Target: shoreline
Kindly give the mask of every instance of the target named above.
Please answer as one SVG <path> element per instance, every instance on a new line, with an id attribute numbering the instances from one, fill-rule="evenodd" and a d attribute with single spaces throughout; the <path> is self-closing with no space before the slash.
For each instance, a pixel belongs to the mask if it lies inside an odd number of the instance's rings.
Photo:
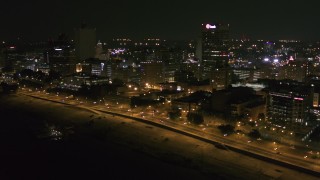
<path id="1" fill-rule="evenodd" d="M 156 174 L 159 164 L 163 163 L 171 169 L 174 169 L 174 174 L 185 178 L 196 177 L 202 179 L 218 178 L 223 179 L 235 179 L 233 178 L 244 179 L 258 177 L 261 179 L 268 179 L 261 170 L 256 168 L 265 166 L 269 169 L 286 169 L 269 164 L 265 162 L 261 162 L 252 158 L 243 156 L 236 153 L 224 150 L 218 149 L 212 145 L 162 129 L 123 118 L 116 118 L 104 114 L 100 115 L 93 115 L 95 122 L 92 127 L 85 127 L 84 124 L 90 120 L 89 116 L 94 113 L 84 112 L 84 110 L 76 110 L 64 105 L 59 105 L 25 97 L 14 96 L 19 99 L 14 99 L 20 103 L 33 102 L 27 106 L 32 109 L 31 104 L 35 107 L 38 104 L 43 104 L 42 108 L 47 109 L 42 116 L 51 113 L 58 114 L 54 111 L 68 112 L 71 114 L 61 119 L 48 119 L 50 122 L 61 123 L 67 126 L 73 125 L 75 128 L 75 134 L 70 137 L 78 136 L 76 139 L 80 141 L 85 137 L 91 140 L 99 141 L 97 147 L 103 146 L 111 142 L 112 146 L 121 147 L 120 149 L 129 149 L 132 151 L 136 151 L 142 154 L 143 160 L 149 157 L 157 162 L 153 165 L 156 171 L 153 173 Z M 14 105 L 13 101 L 14 97 L 8 97 L 7 102 L 8 107 Z M 312 176 L 303 174 L 307 178 L 312 179 Z M 293 171 L 293 178 L 295 174 L 302 174 L 298 172 Z M 291 170 L 283 170 L 282 172 L 291 172 Z M 173 173 L 168 173 L 165 177 L 169 176 Z M 287 176 L 289 173 L 280 173 Z M 53 110 L 53 107 L 60 109 L 58 110 Z M 134 152 L 131 156 L 137 156 Z M 71 138 L 71 143 L 75 140 Z M 238 162 L 239 158 L 243 159 Z M 4 102 L 2 98 L 0 102 Z M 144 176 L 143 172 L 140 176 Z M 167 174 L 163 172 L 160 174 Z M 182 173 L 177 172 L 182 171 Z"/>

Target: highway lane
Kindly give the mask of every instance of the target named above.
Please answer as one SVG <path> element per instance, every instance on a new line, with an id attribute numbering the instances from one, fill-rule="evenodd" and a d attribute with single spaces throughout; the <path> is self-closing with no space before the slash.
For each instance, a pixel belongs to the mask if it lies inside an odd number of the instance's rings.
<path id="1" fill-rule="evenodd" d="M 266 156 L 275 158 L 284 161 L 288 163 L 294 161 L 295 164 L 300 164 L 301 166 L 305 166 L 306 161 L 307 162 L 310 169 L 314 169 L 317 170 L 318 166 L 312 160 L 308 159 L 304 159 L 302 155 L 297 156 L 290 153 L 286 153 L 284 149 L 285 146 L 281 148 L 282 153 L 280 154 L 275 153 L 280 151 L 274 151 L 274 145 L 268 146 L 268 142 L 259 141 L 255 141 L 250 143 L 249 144 L 247 140 L 245 141 L 239 141 L 235 142 L 234 138 L 229 137 L 224 137 L 221 135 L 217 135 L 217 133 L 213 133 L 207 130 L 203 131 L 199 131 L 199 128 L 195 128 L 194 126 L 190 126 L 187 124 L 184 126 L 175 121 L 170 121 L 153 116 L 145 116 L 146 114 L 135 113 L 133 117 L 141 117 L 145 119 L 154 120 L 152 121 L 163 123 L 171 127 L 179 128 L 180 129 L 184 131 L 191 132 L 200 136 L 207 137 L 205 138 L 213 139 L 222 143 L 227 144 L 231 146 L 235 146 L 242 149 L 252 152 L 257 152 Z M 128 112 L 124 111 L 118 110 L 113 110 L 115 113 L 115 111 L 121 114 L 126 113 Z M 264 148 L 265 146 L 269 147 L 268 151 Z M 280 149 L 278 144 L 277 146 L 279 150 Z M 270 141 L 269 144 L 271 144 Z"/>

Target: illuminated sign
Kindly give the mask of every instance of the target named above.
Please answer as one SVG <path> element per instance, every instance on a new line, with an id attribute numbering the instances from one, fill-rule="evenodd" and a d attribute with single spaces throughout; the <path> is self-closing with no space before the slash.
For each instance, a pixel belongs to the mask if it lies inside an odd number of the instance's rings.
<path id="1" fill-rule="evenodd" d="M 215 25 L 211 26 L 213 25 L 207 24 L 206 25 L 206 29 L 215 29 L 217 27 Z"/>
<path id="2" fill-rule="evenodd" d="M 303 101 L 304 99 L 303 98 L 299 98 L 295 97 L 294 100 L 296 100 Z"/>

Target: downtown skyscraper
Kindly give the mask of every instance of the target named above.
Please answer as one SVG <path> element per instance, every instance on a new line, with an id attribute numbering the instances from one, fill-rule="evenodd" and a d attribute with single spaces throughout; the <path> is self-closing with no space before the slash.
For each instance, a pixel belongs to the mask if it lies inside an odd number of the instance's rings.
<path id="1" fill-rule="evenodd" d="M 198 44 L 198 57 L 200 60 L 201 79 L 209 79 L 213 89 L 224 89 L 230 84 L 230 80 L 231 72 L 228 66 L 229 54 L 229 24 L 212 24 L 206 23 L 208 24 L 202 24 L 201 29 L 201 36 L 200 41 Z"/>

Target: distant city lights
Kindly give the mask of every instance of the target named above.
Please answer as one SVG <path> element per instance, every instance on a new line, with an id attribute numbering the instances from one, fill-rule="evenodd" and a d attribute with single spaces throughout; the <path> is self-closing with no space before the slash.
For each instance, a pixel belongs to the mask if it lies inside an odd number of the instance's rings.
<path id="1" fill-rule="evenodd" d="M 114 55 L 118 54 L 122 54 L 125 50 L 126 49 L 116 49 L 112 50 L 111 54 Z"/>

